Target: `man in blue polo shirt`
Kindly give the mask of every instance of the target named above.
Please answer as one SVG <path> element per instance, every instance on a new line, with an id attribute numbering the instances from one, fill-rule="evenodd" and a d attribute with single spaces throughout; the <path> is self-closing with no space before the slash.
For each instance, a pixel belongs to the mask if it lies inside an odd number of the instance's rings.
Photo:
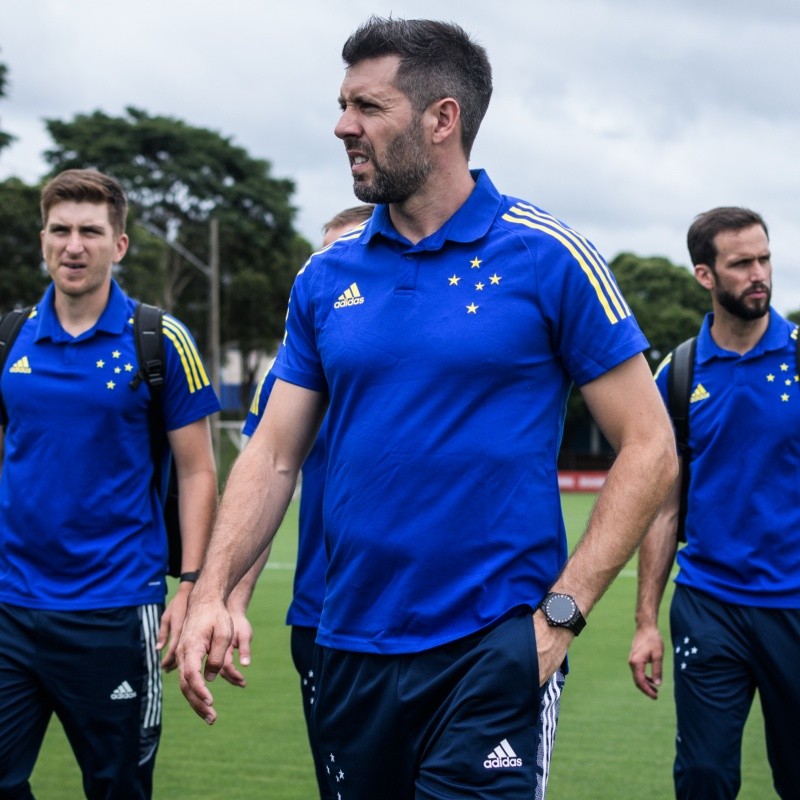
<path id="1" fill-rule="evenodd" d="M 158 493 L 154 488 L 148 419 L 149 388 L 135 377 L 139 369 L 133 327 L 134 302 L 112 279 L 112 266 L 124 257 L 129 242 L 125 230 L 127 201 L 117 180 L 93 170 L 67 170 L 48 183 L 42 191 L 42 254 L 53 282 L 26 320 L 6 359 L 0 385 L 6 413 L 0 444 L 3 457 L 0 485 L 0 798 L 32 798 L 29 779 L 52 713 L 58 714 L 81 769 L 87 798 L 149 798 L 161 726 L 162 690 L 158 650 L 169 641 L 162 665 L 171 668 L 190 590 L 200 567 L 216 503 L 216 473 L 211 446 L 209 416 L 220 408 L 189 332 L 173 316 L 164 316 L 165 376 L 163 396 L 164 423 L 179 478 L 183 576 L 175 596 L 165 610 L 167 541 Z"/>
<path id="2" fill-rule="evenodd" d="M 603 259 L 585 238 L 534 205 L 498 193 L 485 171 L 469 171 L 468 157 L 491 94 L 491 68 L 485 52 L 457 25 L 432 21 L 372 18 L 349 38 L 342 53 L 347 67 L 339 98 L 342 114 L 335 131 L 346 147 L 357 198 L 379 204 L 358 238 L 347 237 L 311 257 L 298 276 L 290 299 L 285 339 L 273 370 L 278 379 L 261 423 L 231 474 L 202 575 L 193 594 L 178 650 L 182 689 L 196 712 L 211 724 L 217 717 L 204 678 L 213 679 L 223 663 L 231 631 L 225 596 L 276 531 L 299 468 L 328 406 L 328 465 L 324 502 L 326 589 L 318 635 L 317 695 L 312 720 L 333 791 L 345 798 L 530 798 L 545 793 L 568 644 L 584 625 L 584 618 L 630 556 L 665 497 L 676 472 L 674 438 L 642 353 L 647 344 Z M 581 543 L 568 561 L 556 466 L 567 397 L 574 381 L 618 454 Z"/>
<path id="3" fill-rule="evenodd" d="M 797 466 L 800 455 L 800 393 L 796 352 L 798 329 L 771 308 L 772 270 L 767 226 L 759 215 L 747 209 L 723 206 L 697 216 L 688 232 L 688 247 L 698 282 L 711 293 L 713 312 L 706 317 L 697 340 L 689 409 L 689 483 L 685 522 L 686 545 L 677 551 L 680 481 L 644 541 L 640 552 L 636 631 L 629 660 L 637 688 L 655 700 L 662 680 L 663 644 L 658 628 L 658 610 L 676 553 L 679 567 L 670 614 L 678 736 L 674 773 L 677 798 L 735 798 L 741 785 L 740 758 L 743 731 L 756 689 L 760 697 L 775 788 L 781 798 L 800 798 L 799 728 L 800 692 L 796 669 L 800 663 L 800 485 Z M 656 382 L 666 403 L 672 353 L 656 372 Z"/>

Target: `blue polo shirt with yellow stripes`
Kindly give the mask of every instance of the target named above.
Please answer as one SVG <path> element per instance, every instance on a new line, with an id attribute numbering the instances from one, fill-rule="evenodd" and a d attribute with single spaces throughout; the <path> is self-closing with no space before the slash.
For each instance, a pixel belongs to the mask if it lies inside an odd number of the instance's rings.
<path id="1" fill-rule="evenodd" d="M 149 389 L 145 383 L 130 387 L 138 368 L 133 328 L 134 302 L 112 281 L 108 305 L 93 328 L 74 338 L 61 327 L 54 310 L 52 284 L 23 326 L 6 360 L 0 386 L 8 417 L 4 435 L 4 455 L 0 480 L 0 602 L 31 608 L 53 610 L 84 610 L 164 602 L 167 544 L 159 498 L 153 488 L 148 422 Z M 166 430 L 175 430 L 219 410 L 219 404 L 189 331 L 173 317 L 165 315 L 163 324 L 166 370 L 163 404 Z"/>
<path id="2" fill-rule="evenodd" d="M 700 590 L 725 603 L 770 608 L 800 608 L 800 386 L 796 354 L 797 327 L 771 308 L 768 328 L 754 348 L 743 355 L 718 347 L 711 334 L 714 314 L 707 315 L 698 336 L 689 410 L 690 479 L 686 521 L 686 545 L 679 550 L 676 582 Z M 656 372 L 656 383 L 666 402 L 668 377 L 673 354 L 669 354 Z"/>
<path id="3" fill-rule="evenodd" d="M 558 488 L 557 461 L 568 394 L 573 383 L 587 384 L 648 346 L 602 257 L 587 239 L 533 204 L 499 194 L 484 171 L 476 171 L 474 191 L 459 210 L 435 233 L 413 245 L 395 231 L 386 206 L 378 206 L 370 222 L 311 257 L 297 277 L 291 294 L 285 339 L 272 371 L 280 379 L 328 394 L 328 465 L 324 502 L 325 542 L 329 562 L 318 642 L 337 649 L 391 654 L 417 652 L 463 637 L 540 601 L 568 556 Z"/>

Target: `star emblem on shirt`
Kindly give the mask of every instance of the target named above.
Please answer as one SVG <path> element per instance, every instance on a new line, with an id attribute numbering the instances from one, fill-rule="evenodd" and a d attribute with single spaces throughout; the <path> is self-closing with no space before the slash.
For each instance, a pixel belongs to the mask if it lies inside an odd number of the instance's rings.
<path id="1" fill-rule="evenodd" d="M 101 359 L 99 359 L 96 363 L 96 367 L 102 369 L 105 365 L 105 361 Z"/>
<path id="2" fill-rule="evenodd" d="M 109 390 L 113 390 L 114 389 L 116 385 L 114 381 L 113 380 L 109 380 L 106 384 L 106 385 Z"/>
<path id="3" fill-rule="evenodd" d="M 461 278 L 457 276 L 454 274 L 453 276 L 449 278 L 449 285 L 453 286 L 457 286 Z"/>
<path id="4" fill-rule="evenodd" d="M 133 365 L 129 363 L 126 363 L 124 366 L 125 371 L 128 372 L 132 372 L 133 370 Z"/>
<path id="5" fill-rule="evenodd" d="M 476 269 L 480 269 L 480 266 L 482 262 L 479 258 L 475 257 L 470 263 L 471 264 L 471 268 Z"/>
<path id="6" fill-rule="evenodd" d="M 775 380 L 775 375 L 770 373 L 770 374 L 767 375 L 766 378 L 768 382 L 774 382 Z"/>
<path id="7" fill-rule="evenodd" d="M 475 289 L 478 291 L 482 291 L 484 288 L 484 284 L 481 282 L 479 282 L 475 284 Z"/>
<path id="8" fill-rule="evenodd" d="M 499 285 L 501 280 L 501 276 L 499 276 L 495 273 L 494 275 L 490 276 L 490 281 L 492 285 Z"/>
<path id="9" fill-rule="evenodd" d="M 789 368 L 788 364 L 784 363 L 783 362 L 780 366 L 780 370 L 783 372 L 785 372 L 789 370 Z"/>
<path id="10" fill-rule="evenodd" d="M 470 314 L 476 314 L 479 307 L 473 303 L 469 304 L 471 305 L 466 306 L 467 312 Z"/>
<path id="11" fill-rule="evenodd" d="M 112 352 L 112 357 L 116 359 L 120 358 L 122 356 L 121 355 L 120 351 L 116 350 Z"/>
<path id="12" fill-rule="evenodd" d="M 790 398 L 788 394 L 785 393 L 781 395 L 781 398 L 782 402 L 788 402 Z"/>

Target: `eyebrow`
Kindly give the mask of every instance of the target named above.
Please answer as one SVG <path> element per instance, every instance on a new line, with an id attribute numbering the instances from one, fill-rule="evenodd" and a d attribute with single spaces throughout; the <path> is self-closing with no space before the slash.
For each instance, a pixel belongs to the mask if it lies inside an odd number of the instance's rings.
<path id="1" fill-rule="evenodd" d="M 105 232 L 105 226 L 101 224 L 85 224 L 77 226 L 77 227 L 80 232 L 89 233 L 101 233 Z M 47 226 L 49 231 L 57 232 L 69 230 L 74 226 L 65 223 L 52 222 Z"/>

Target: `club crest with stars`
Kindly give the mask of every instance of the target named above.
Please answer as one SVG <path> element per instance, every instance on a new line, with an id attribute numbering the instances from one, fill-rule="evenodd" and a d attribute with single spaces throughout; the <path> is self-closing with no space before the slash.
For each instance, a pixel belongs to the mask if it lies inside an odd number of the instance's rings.
<path id="1" fill-rule="evenodd" d="M 122 358 L 121 350 L 115 349 L 109 352 L 108 359 L 99 358 L 96 362 L 96 368 L 101 371 L 102 376 L 105 381 L 106 390 L 113 391 L 122 385 L 126 385 L 128 381 L 123 379 L 125 375 L 133 375 L 136 370 L 135 365 L 129 360 Z"/>
<path id="2" fill-rule="evenodd" d="M 456 272 L 448 278 L 450 286 L 460 290 L 460 297 L 464 298 L 466 292 L 466 297 L 470 302 L 464 305 L 467 315 L 478 315 L 482 303 L 485 299 L 490 302 L 494 287 L 500 287 L 502 278 L 496 271 L 488 276 L 489 266 L 477 256 L 465 264 L 463 275 Z"/>

